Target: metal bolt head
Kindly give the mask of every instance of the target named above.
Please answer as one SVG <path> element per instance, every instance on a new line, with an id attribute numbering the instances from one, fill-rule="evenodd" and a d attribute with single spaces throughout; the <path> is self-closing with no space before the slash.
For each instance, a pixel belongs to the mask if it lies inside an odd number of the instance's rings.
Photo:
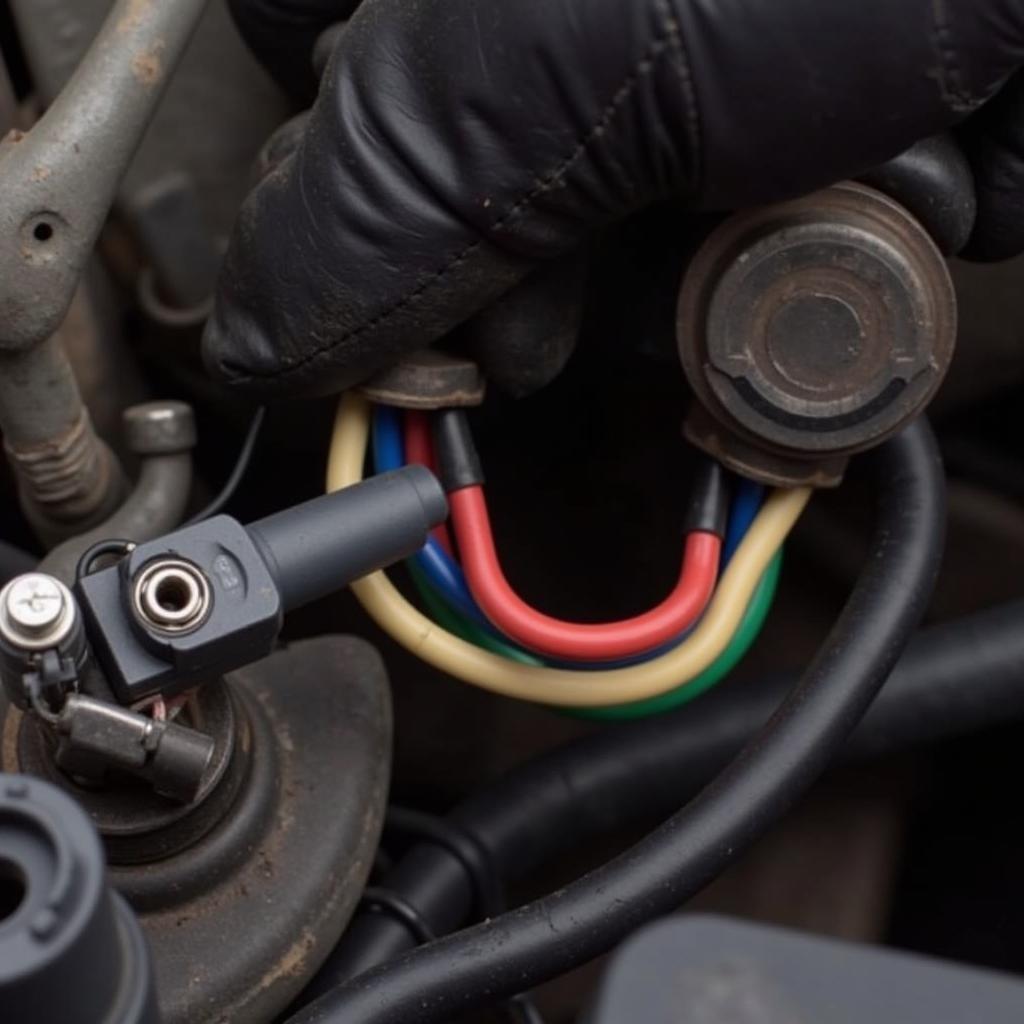
<path id="1" fill-rule="evenodd" d="M 123 414 L 126 442 L 131 451 L 141 456 L 179 453 L 189 451 L 196 444 L 196 429 L 193 411 L 188 404 L 177 401 L 156 401 L 130 406 Z"/>
<path id="2" fill-rule="evenodd" d="M 77 614 L 73 598 L 67 588 L 58 579 L 43 573 L 28 573 L 17 577 L 6 585 L 0 593 L 0 635 L 14 646 L 34 650 L 57 646 L 69 635 L 75 623 Z"/>

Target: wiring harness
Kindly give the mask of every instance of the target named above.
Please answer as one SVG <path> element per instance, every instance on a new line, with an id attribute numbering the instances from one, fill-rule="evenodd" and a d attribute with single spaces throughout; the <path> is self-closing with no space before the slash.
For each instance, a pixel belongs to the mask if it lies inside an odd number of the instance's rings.
<path id="1" fill-rule="evenodd" d="M 702 471 L 687 517 L 687 537 L 679 581 L 667 599 L 647 613 L 613 624 L 564 623 L 532 608 L 517 596 L 503 575 L 491 532 L 479 462 L 463 414 L 450 410 L 436 416 L 437 454 L 426 417 L 407 413 L 403 424 L 399 411 L 379 405 L 373 413 L 364 398 L 349 393 L 340 405 L 331 447 L 328 488 L 333 489 L 360 481 L 372 429 L 375 469 L 380 473 L 413 461 L 438 469 L 448 492 L 462 565 L 457 562 L 447 531 L 436 531 L 410 565 L 427 616 L 413 607 L 381 572 L 358 582 L 352 588 L 368 612 L 393 638 L 432 665 L 462 680 L 505 695 L 603 717 L 633 717 L 664 711 L 692 699 L 726 677 L 754 642 L 770 610 L 781 568 L 781 545 L 809 499 L 809 489 L 778 490 L 764 500 L 762 488 L 741 483 L 729 513 L 724 471 L 711 463 Z"/>
<path id="2" fill-rule="evenodd" d="M 675 909 L 717 875 L 801 795 L 826 766 L 869 707 L 921 619 L 934 584 L 943 547 L 945 495 L 940 461 L 929 428 L 922 422 L 912 426 L 865 460 L 875 484 L 877 511 L 869 558 L 840 616 L 806 670 L 768 720 L 711 783 L 649 835 L 620 856 L 549 896 L 427 945 L 329 990 L 290 1019 L 291 1023 L 404 1021 L 414 1024 L 438 1022 L 524 990 L 567 971 L 608 950 L 642 923 Z M 353 585 L 375 618 L 412 650 L 458 677 L 510 695 L 548 702 L 592 706 L 610 690 L 618 702 L 653 697 L 671 673 L 722 653 L 722 626 L 735 627 L 740 616 L 723 599 L 747 601 L 808 497 L 804 492 L 782 492 L 768 498 L 726 570 L 703 619 L 681 645 L 645 664 L 590 673 L 509 662 L 445 633 L 409 605 L 380 572 Z M 329 482 L 337 486 L 361 475 L 369 430 L 369 408 L 361 399 L 345 399 L 338 419 Z"/>

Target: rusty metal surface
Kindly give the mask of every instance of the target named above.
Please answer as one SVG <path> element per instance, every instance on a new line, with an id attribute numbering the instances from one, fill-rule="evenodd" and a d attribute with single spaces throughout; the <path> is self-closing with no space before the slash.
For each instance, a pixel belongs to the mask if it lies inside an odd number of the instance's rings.
<path id="1" fill-rule="evenodd" d="M 43 561 L 44 571 L 56 576 L 69 585 L 73 583 L 78 560 L 90 546 L 102 540 L 123 538 L 137 543 L 155 538 L 179 525 L 188 503 L 193 479 L 192 449 L 197 441 L 192 407 L 178 401 L 155 401 L 129 407 L 123 413 L 124 431 L 129 450 L 142 458 L 138 479 L 123 503 L 113 509 L 97 524 L 87 528 L 88 524 L 78 520 L 73 534 L 49 552 Z"/>
<path id="2" fill-rule="evenodd" d="M 138 910 L 153 955 L 163 1024 L 213 1024 L 226 1021 L 269 1022 L 293 999 L 333 946 L 356 905 L 372 865 L 388 791 L 391 735 L 390 703 L 386 675 L 378 654 L 365 642 L 352 637 L 323 637 L 298 643 L 229 677 L 247 728 L 236 734 L 247 770 L 222 820 L 185 851 L 149 863 L 111 867 L 111 880 Z M 3 770 L 19 770 L 17 720 L 9 713 L 2 732 Z"/>
<path id="3" fill-rule="evenodd" d="M 226 236 L 246 190 L 250 166 L 260 146 L 288 114 L 287 102 L 239 38 L 224 0 L 208 3 L 201 21 L 158 108 L 122 184 L 120 200 L 133 203 L 138 192 L 172 170 L 187 174 L 194 184 L 205 222 L 216 236 Z M 38 92 L 44 104 L 53 101 L 74 70 L 112 6 L 112 0 L 10 0 L 23 47 Z"/>
<path id="4" fill-rule="evenodd" d="M 740 436 L 751 450 L 799 460 L 837 459 L 880 443 L 916 415 L 937 390 L 952 358 L 956 326 L 955 298 L 948 269 L 933 241 L 917 222 L 894 202 L 864 186 L 844 184 L 801 199 L 739 214 L 724 222 L 706 241 L 686 274 L 679 299 L 677 336 L 686 375 L 702 403 L 726 430 Z"/>
<path id="5" fill-rule="evenodd" d="M 167 82 L 205 7 L 205 0 L 118 0 L 87 54 L 61 92 L 29 133 L 10 133 L 0 146 L 0 176 L 5 196 L 0 221 L 0 347 L 13 351 L 37 344 L 54 333 L 65 316 L 78 281 L 108 213 L 120 183 Z"/>
<path id="6" fill-rule="evenodd" d="M 402 408 L 422 410 L 478 406 L 484 401 L 485 382 L 478 366 L 474 361 L 432 349 L 426 349 L 406 356 L 401 362 L 373 377 L 361 386 L 362 392 L 373 401 Z"/>
<path id="7" fill-rule="evenodd" d="M 44 542 L 50 545 L 104 520 L 116 508 L 126 490 L 120 465 L 110 448 L 95 433 L 87 410 L 81 403 L 69 368 L 55 340 L 27 352 L 0 358 L 0 395 L 12 398 L 0 414 L 0 425 L 5 431 L 4 448 L 18 481 L 22 507 L 29 522 Z M 19 396 L 17 384 L 24 375 L 47 386 L 37 407 L 23 401 L 34 393 L 28 386 Z M 51 377 L 38 376 L 55 353 Z M 8 418 L 12 407 L 26 407 L 26 416 Z M 60 422 L 69 410 L 77 417 L 69 423 Z M 70 394 L 78 401 L 61 401 Z M 13 428 L 13 421 L 17 421 L 22 429 Z"/>
<path id="8" fill-rule="evenodd" d="M 751 443 L 745 437 L 723 425 L 698 402 L 694 402 L 685 420 L 683 430 L 686 440 L 715 459 L 743 476 L 771 487 L 788 487 L 807 486 L 817 488 L 830 488 L 838 486 L 841 482 L 849 461 L 846 457 L 804 459 L 782 455 Z"/>
<path id="9" fill-rule="evenodd" d="M 46 540 L 60 535 L 62 522 L 87 527 L 110 512 L 123 495 L 121 474 L 111 453 L 96 436 L 83 405 L 68 359 L 54 336 L 63 323 L 119 185 L 169 77 L 204 8 L 205 0 L 119 0 L 66 87 L 29 132 L 11 131 L 0 145 L 0 180 L 5 198 L 0 211 L 0 345 L 4 355 L 4 386 L 0 398 L 0 422 L 21 483 L 24 505 Z"/>

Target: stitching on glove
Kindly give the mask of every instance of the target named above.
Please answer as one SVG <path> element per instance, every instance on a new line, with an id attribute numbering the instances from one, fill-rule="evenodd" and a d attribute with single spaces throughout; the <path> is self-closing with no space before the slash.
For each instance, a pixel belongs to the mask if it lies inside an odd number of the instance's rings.
<path id="1" fill-rule="evenodd" d="M 656 0 L 656 6 L 663 15 L 667 41 L 677 55 L 679 84 L 682 90 L 686 107 L 686 118 L 690 144 L 690 178 L 695 192 L 699 192 L 701 182 L 703 178 L 702 159 L 703 150 L 701 121 L 692 72 L 692 66 L 682 33 L 680 24 L 668 0 Z"/>
<path id="2" fill-rule="evenodd" d="M 669 13 L 668 23 L 662 26 L 663 34 L 655 38 L 607 104 L 596 121 L 562 162 L 544 178 L 536 182 L 535 187 L 512 205 L 505 214 L 491 225 L 491 231 L 498 231 L 536 199 L 562 181 L 595 139 L 600 138 L 635 90 L 639 81 L 653 70 L 661 58 L 672 52 L 682 55 L 677 21 Z M 485 239 L 479 239 L 467 246 L 448 263 L 390 307 L 348 333 L 304 354 L 292 362 L 282 361 L 278 370 L 264 373 L 250 373 L 235 378 L 236 383 L 292 376 L 309 364 L 380 326 L 396 314 L 419 301 L 433 288 L 464 263 L 484 244 Z M 664 0 L 654 0 L 660 5 Z"/>

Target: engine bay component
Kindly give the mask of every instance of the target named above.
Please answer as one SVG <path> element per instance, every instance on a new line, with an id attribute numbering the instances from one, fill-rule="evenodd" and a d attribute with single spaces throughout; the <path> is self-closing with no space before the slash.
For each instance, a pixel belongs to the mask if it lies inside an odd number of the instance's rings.
<path id="1" fill-rule="evenodd" d="M 84 576 L 76 586 L 93 648 L 114 692 L 129 705 L 158 692 L 167 697 L 269 654 L 280 630 L 284 613 L 337 590 L 353 580 L 415 551 L 448 512 L 444 495 L 434 476 L 421 467 L 411 467 L 335 494 L 318 498 L 245 526 L 227 516 L 220 515 L 134 548 L 118 565 Z"/>
<path id="2" fill-rule="evenodd" d="M 157 1024 L 158 1018 L 148 947 L 137 919 L 122 897 L 110 890 L 102 849 L 94 828 L 75 800 L 42 779 L 4 774 L 0 776 L 0 1002 L 5 1020 L 12 1022 L 103 1021 L 107 1024 Z"/>
<path id="3" fill-rule="evenodd" d="M 195 420 L 192 407 L 181 401 L 152 401 L 127 407 L 122 416 L 124 441 L 129 450 L 142 461 L 133 490 L 111 516 L 92 529 L 79 532 L 55 547 L 42 560 L 38 568 L 71 586 L 75 581 L 78 562 L 87 549 L 110 538 L 121 538 L 136 543 L 157 537 L 179 525 L 191 493 L 193 473 L 192 451 L 197 439 Z"/>
<path id="4" fill-rule="evenodd" d="M 463 681 L 504 696 L 566 708 L 605 708 L 661 697 L 697 679 L 727 651 L 762 578 L 806 506 L 811 492 L 805 488 L 781 489 L 771 496 L 758 514 L 701 621 L 678 645 L 648 661 L 590 672 L 510 659 L 491 650 L 484 650 L 439 627 L 404 598 L 382 571 L 353 581 L 352 590 L 364 608 L 390 636 L 422 660 Z M 363 464 L 370 433 L 370 406 L 360 394 L 347 393 L 339 404 L 329 458 L 328 490 L 347 487 L 362 480 Z"/>
<path id="5" fill-rule="evenodd" d="M 66 355 L 54 335 L 66 314 L 118 187 L 173 69 L 205 6 L 205 0 L 141 5 L 130 0 L 119 0 L 70 82 L 29 133 L 12 132 L 0 144 L 0 179 L 4 183 L 5 201 L 0 219 L 0 317 L 3 327 L 0 343 L 0 420 L 8 453 L 19 477 L 23 504 L 41 536 L 51 543 L 109 517 L 125 494 L 119 463 L 92 426 Z"/>
<path id="6" fill-rule="evenodd" d="M 361 386 L 361 392 L 374 401 L 407 409 L 430 410 L 478 406 L 483 402 L 485 393 L 485 380 L 478 365 L 474 360 L 449 354 L 435 349 L 425 349 L 406 356 L 393 366 L 376 374 Z"/>
<path id="7" fill-rule="evenodd" d="M 108 768 L 119 769 L 150 781 L 155 793 L 186 804 L 191 803 L 198 794 L 204 776 L 213 756 L 215 743 L 210 736 L 172 721 L 156 719 L 85 695 L 72 694 L 66 700 L 54 723 L 62 739 L 56 755 L 57 763 L 75 777 L 102 782 Z"/>
<path id="8" fill-rule="evenodd" d="M 75 687 L 88 653 L 82 620 L 75 599 L 65 585 L 53 577 L 43 573 L 31 572 L 14 578 L 0 590 L 0 680 L 8 697 L 17 707 L 26 708 L 36 698 L 51 703 L 61 703 L 66 690 Z"/>
<path id="9" fill-rule="evenodd" d="M 941 254 L 924 228 L 893 200 L 860 184 L 844 183 L 811 196 L 733 215 L 708 237 L 686 273 L 679 297 L 677 335 L 683 367 L 700 403 L 685 429 L 690 440 L 738 471 L 766 483 L 828 485 L 838 483 L 849 455 L 876 445 L 902 427 L 926 405 L 940 384 L 952 359 L 956 328 L 956 306 L 952 282 Z"/>
<path id="10" fill-rule="evenodd" d="M 202 725 L 216 737 L 216 750 L 197 799 L 188 805 L 169 802 L 146 787 L 82 785 L 62 771 L 53 758 L 49 730 L 34 716 L 1 706 L 4 770 L 42 777 L 66 791 L 91 817 L 104 841 L 112 883 L 137 912 L 152 951 L 162 1024 L 214 1024 L 222 1020 L 269 1021 L 284 1009 L 332 949 L 355 908 L 373 862 L 387 798 L 391 751 L 389 683 L 380 656 L 366 642 L 350 637 L 326 636 L 298 642 L 197 691 L 176 721 Z"/>
<path id="11" fill-rule="evenodd" d="M 639 1019 L 648 1024 L 677 1024 L 680 1004 L 692 1007 L 693 1019 L 709 1022 L 757 1021 L 769 1024 L 798 1021 L 874 1021 L 878 1024 L 930 1024 L 938 1020 L 982 1020 L 989 1024 L 1014 1024 L 1024 1016 L 1024 983 L 1014 978 L 902 953 L 873 949 L 754 924 L 714 917 L 681 916 L 644 928 L 617 952 L 608 970 L 586 1024 L 628 1024 Z"/>

